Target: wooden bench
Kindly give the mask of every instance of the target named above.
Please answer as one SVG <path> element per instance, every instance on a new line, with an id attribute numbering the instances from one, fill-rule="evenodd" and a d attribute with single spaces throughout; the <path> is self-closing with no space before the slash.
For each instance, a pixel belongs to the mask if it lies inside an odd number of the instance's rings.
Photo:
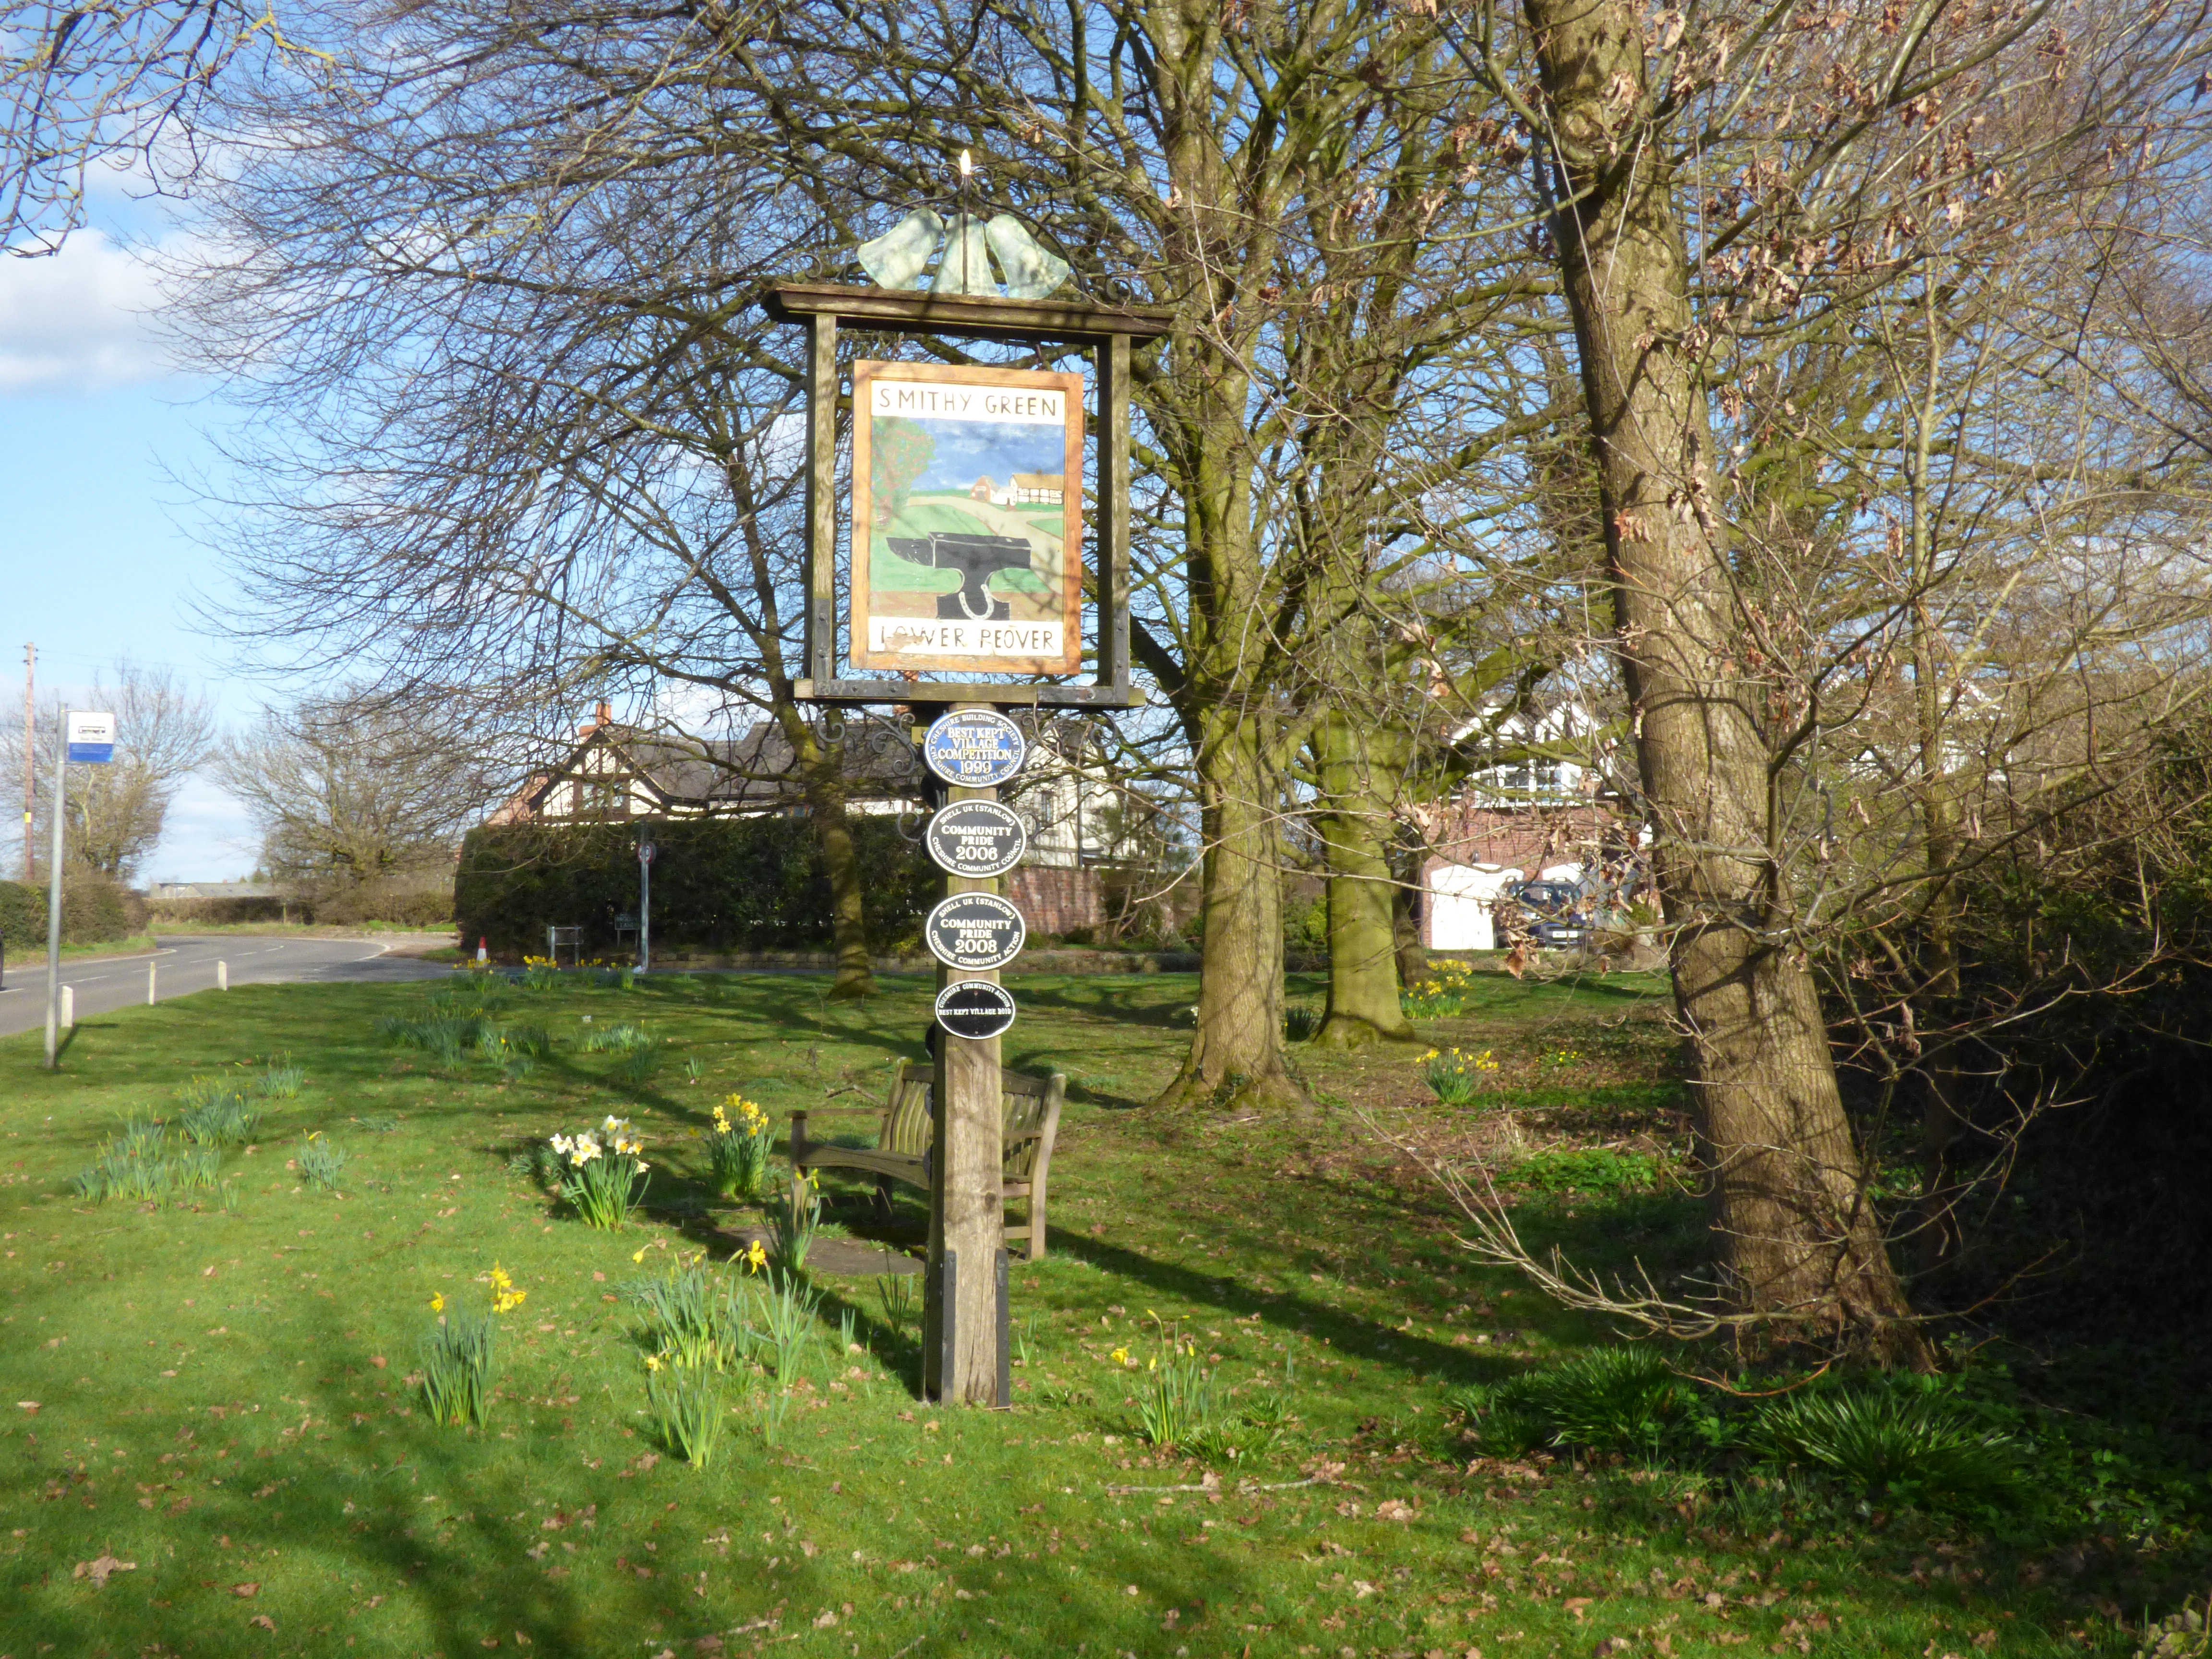
<path id="1" fill-rule="evenodd" d="M 813 1108 L 790 1113 L 789 1156 L 796 1174 L 825 1169 L 854 1170 L 875 1176 L 879 1200 L 888 1205 L 890 1183 L 896 1181 L 927 1189 L 929 1183 L 923 1163 L 932 1142 L 931 1100 L 934 1070 L 930 1063 L 904 1062 L 897 1069 L 886 1106 Z M 1066 1086 L 1066 1076 L 1057 1073 L 1045 1079 L 1002 1069 L 1002 1201 L 1019 1198 L 1027 1200 L 1028 1260 L 1038 1260 L 1046 1253 L 1046 1217 L 1048 1170 Z M 878 1119 L 874 1146 L 856 1148 L 811 1139 L 808 1119 L 816 1115 L 872 1114 Z"/>

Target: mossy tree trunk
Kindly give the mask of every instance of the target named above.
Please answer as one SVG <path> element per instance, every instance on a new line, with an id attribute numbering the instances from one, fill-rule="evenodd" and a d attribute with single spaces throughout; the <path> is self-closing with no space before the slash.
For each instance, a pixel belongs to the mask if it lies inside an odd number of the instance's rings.
<path id="1" fill-rule="evenodd" d="M 1316 818 L 1328 866 L 1328 938 L 1330 959 L 1328 998 L 1324 1021 L 1312 1041 L 1324 1047 L 1350 1048 L 1383 1040 L 1413 1040 L 1413 1031 L 1401 1008 L 1396 918 L 1398 891 L 1389 858 L 1389 839 L 1395 829 L 1385 799 L 1370 772 L 1374 734 L 1363 732 L 1350 716 L 1337 711 L 1323 717 L 1313 732 L 1323 806 Z"/>

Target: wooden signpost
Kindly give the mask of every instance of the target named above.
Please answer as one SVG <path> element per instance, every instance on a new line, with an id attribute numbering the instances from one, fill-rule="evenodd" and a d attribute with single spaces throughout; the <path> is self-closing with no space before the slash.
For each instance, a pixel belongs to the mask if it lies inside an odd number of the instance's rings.
<path id="1" fill-rule="evenodd" d="M 1019 822 L 996 798 L 1026 758 L 1024 735 L 997 708 L 1105 709 L 1141 702 L 1131 682 L 1128 611 L 1129 377 L 1131 346 L 1168 332 L 1167 313 L 978 295 L 795 283 L 771 287 L 763 302 L 772 318 L 805 325 L 809 385 L 805 674 L 793 689 L 798 701 L 841 705 L 902 704 L 914 708 L 933 809 L 924 842 L 945 876 L 945 896 L 924 931 L 939 966 L 924 1341 L 926 1395 L 939 1401 L 1008 1405 L 1006 1258 L 1003 1237 L 1001 1036 L 1018 1016 L 998 974 L 1018 955 L 1026 927 L 1000 886 L 1026 844 Z M 856 362 L 849 404 L 840 398 L 839 326 L 881 333 L 1070 344 L 1089 350 L 1096 368 L 1097 490 L 1088 538 L 1082 508 L 1082 375 L 963 365 Z M 837 439 L 840 404 L 851 410 L 854 448 L 845 638 L 839 648 Z M 1082 599 L 1095 599 L 1094 683 L 1068 684 L 1083 662 Z M 921 679 L 924 673 L 1000 676 L 988 680 Z"/>

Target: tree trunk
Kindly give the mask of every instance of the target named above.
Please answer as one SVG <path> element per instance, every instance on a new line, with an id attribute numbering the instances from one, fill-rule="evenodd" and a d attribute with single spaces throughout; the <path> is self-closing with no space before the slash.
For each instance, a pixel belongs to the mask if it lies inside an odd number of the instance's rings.
<path id="1" fill-rule="evenodd" d="M 842 767 L 842 746 L 823 744 L 794 705 L 784 702 L 775 711 L 798 755 L 803 772 L 805 795 L 831 892 L 832 941 L 837 963 L 830 996 L 836 1000 L 870 997 L 875 990 L 865 927 L 864 878 L 848 818 Z"/>
<path id="2" fill-rule="evenodd" d="M 1656 820 L 1655 866 L 1673 941 L 1674 992 L 1694 1059 L 1691 1086 L 1710 1176 L 1712 1228 L 1731 1299 L 1779 1335 L 1863 1345 L 1890 1357 L 1918 1356 L 1905 1299 L 1887 1255 L 1842 1103 L 1810 965 L 1791 939 L 1786 874 L 1772 845 L 1768 749 L 1753 703 L 1765 689 L 1741 676 L 1742 635 L 1711 467 L 1711 436 L 1698 367 L 1683 343 L 1692 326 L 1686 254 L 1662 153 L 1635 130 L 1646 106 L 1641 7 L 1626 0 L 1526 0 L 1570 201 L 1554 228 L 1596 450 L 1609 572 L 1617 594 L 1617 633 L 1646 800 Z"/>
<path id="3" fill-rule="evenodd" d="M 1393 828 L 1366 771 L 1371 758 L 1349 717 L 1334 712 L 1320 721 L 1314 734 L 1323 803 L 1329 808 L 1318 819 L 1328 866 L 1328 938 L 1330 957 L 1328 1002 L 1323 1024 L 1312 1040 L 1322 1047 L 1351 1048 L 1382 1040 L 1412 1040 L 1414 1033 L 1401 1008 L 1395 920 L 1396 892 L 1385 838 Z"/>
<path id="4" fill-rule="evenodd" d="M 1281 1063 L 1283 1007 L 1279 774 L 1255 715 L 1224 698 L 1194 711 L 1202 739 L 1197 759 L 1204 841 L 1201 973 L 1196 1030 L 1182 1068 L 1155 1103 L 1183 1106 L 1216 1098 L 1261 1104 L 1295 1102 L 1300 1096 Z"/>

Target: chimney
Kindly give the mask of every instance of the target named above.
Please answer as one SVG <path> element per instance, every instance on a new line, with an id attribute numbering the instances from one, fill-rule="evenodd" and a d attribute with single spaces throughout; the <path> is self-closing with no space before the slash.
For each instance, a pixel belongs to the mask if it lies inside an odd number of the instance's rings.
<path id="1" fill-rule="evenodd" d="M 599 728 L 611 725 L 611 707 L 609 702 L 602 699 L 597 705 L 593 720 L 580 724 L 579 736 L 588 736 Z"/>

